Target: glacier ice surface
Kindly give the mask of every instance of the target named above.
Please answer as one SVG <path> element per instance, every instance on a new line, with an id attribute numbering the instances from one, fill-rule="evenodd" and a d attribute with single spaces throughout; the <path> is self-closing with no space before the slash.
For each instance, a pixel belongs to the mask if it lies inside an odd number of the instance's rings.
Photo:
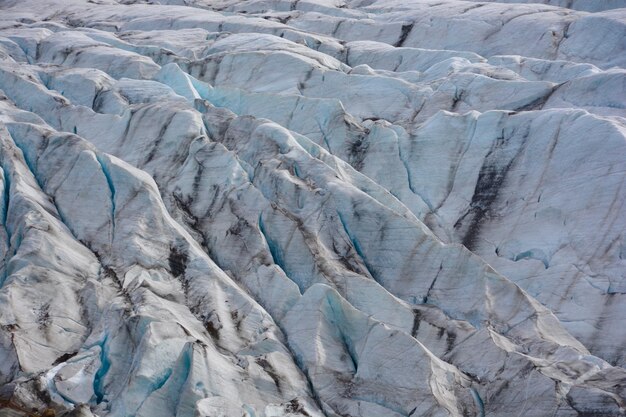
<path id="1" fill-rule="evenodd" d="M 626 414 L 626 308 L 626 180 L 626 4 L 621 0 L 496 0 L 492 1 L 430 0 L 160 0 L 50 0 L 6 0 L 0 8 L 0 416 L 256 416 L 618 416 Z"/>

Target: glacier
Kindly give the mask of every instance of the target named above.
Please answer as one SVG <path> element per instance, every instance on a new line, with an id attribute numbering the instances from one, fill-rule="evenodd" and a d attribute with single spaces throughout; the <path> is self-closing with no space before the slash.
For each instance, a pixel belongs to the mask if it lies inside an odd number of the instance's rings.
<path id="1" fill-rule="evenodd" d="M 625 416 L 626 409 L 626 4 L 623 0 L 46 0 L 0 0 L 0 416 L 15 417 L 210 417 Z"/>

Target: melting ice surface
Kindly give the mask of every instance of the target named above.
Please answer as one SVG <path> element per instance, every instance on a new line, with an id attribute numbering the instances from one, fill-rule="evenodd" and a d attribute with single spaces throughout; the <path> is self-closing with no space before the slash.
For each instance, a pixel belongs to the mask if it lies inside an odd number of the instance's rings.
<path id="1" fill-rule="evenodd" d="M 436 416 L 620 416 L 626 413 L 626 207 L 626 2 L 619 0 L 501 0 L 485 2 L 450 0 L 152 0 L 4 0 L 0 6 L 0 416 L 218 417 L 340 416 L 379 417 Z"/>

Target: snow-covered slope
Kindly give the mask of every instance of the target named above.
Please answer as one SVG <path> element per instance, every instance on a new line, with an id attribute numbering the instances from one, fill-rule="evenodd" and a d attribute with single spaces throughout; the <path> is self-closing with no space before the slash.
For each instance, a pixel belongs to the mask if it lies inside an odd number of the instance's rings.
<path id="1" fill-rule="evenodd" d="M 281 0 L 176 0 L 152 2 L 100 0 L 0 1 L 0 254 L 0 415 L 263 417 L 294 416 L 617 416 L 626 414 L 626 276 L 626 87 L 626 12 L 617 1 L 598 1 L 592 11 L 576 2 L 518 2 Z"/>

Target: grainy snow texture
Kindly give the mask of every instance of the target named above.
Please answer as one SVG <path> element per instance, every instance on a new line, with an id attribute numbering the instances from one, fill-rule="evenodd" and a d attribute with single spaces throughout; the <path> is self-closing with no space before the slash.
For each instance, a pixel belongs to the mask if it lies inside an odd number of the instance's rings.
<path id="1" fill-rule="evenodd" d="M 506 0 L 486 2 L 447 0 L 124 0 L 0 0 L 0 416 L 147 417 L 373 417 L 444 416 L 509 417 L 624 416 L 626 407 L 626 0 Z"/>

